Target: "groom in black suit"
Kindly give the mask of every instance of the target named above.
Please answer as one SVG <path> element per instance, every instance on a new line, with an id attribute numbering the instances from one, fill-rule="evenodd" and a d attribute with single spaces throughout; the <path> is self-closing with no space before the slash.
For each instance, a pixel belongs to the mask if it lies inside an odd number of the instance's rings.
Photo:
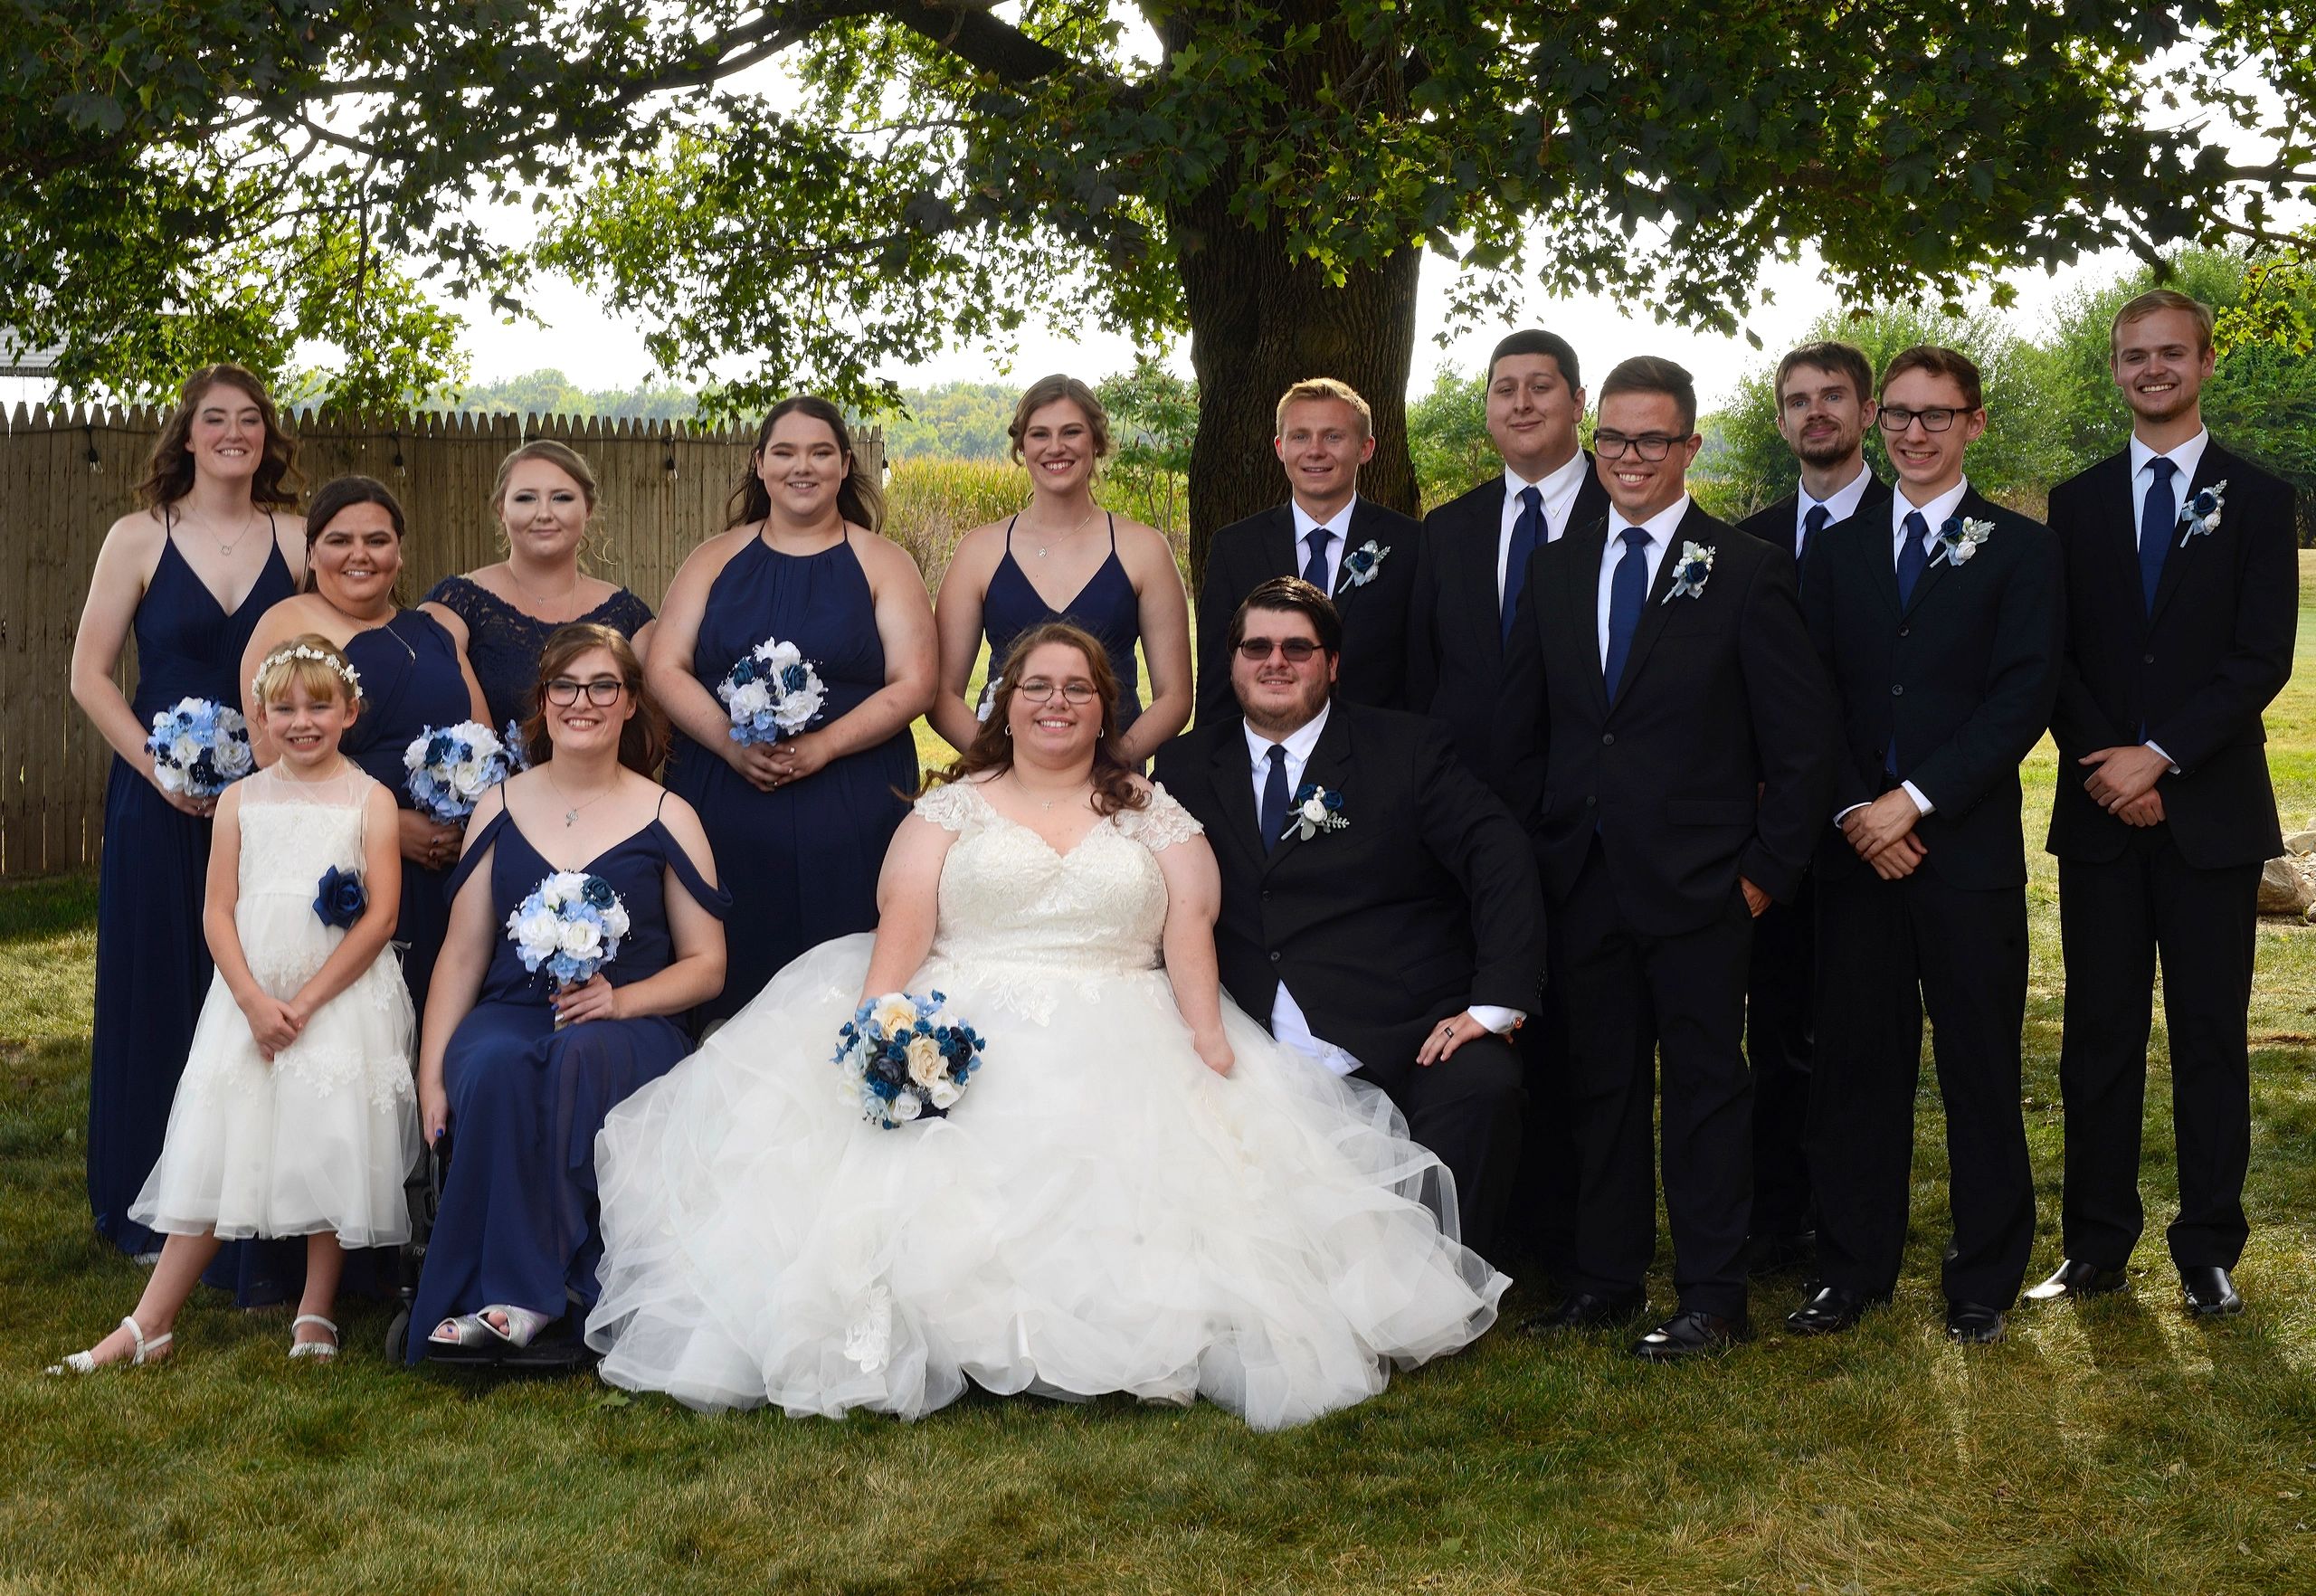
<path id="1" fill-rule="evenodd" d="M 2134 419 L 2128 448 L 2053 489 L 2048 515 L 2064 559 L 2068 635 L 2053 730 L 2061 761 L 2047 847 L 2058 859 L 2066 992 L 2060 1075 L 2064 1113 L 2064 1262 L 2029 1297 L 2085 1297 L 2120 1290 L 2144 1220 L 2136 1183 L 2154 974 L 2159 950 L 2169 1054 L 2180 1208 L 2167 1238 L 2189 1311 L 2200 1316 L 2234 1314 L 2243 1304 L 2231 1277 L 2249 1231 L 2242 1197 L 2250 1152 L 2247 1030 L 2261 865 L 2283 850 L 2261 716 L 2291 674 L 2297 614 L 2297 571 L 2290 489 L 2209 438 L 2200 417 L 2199 388 L 2215 370 L 2211 309 L 2174 290 L 2153 290 L 2123 305 L 2111 328 L 2111 368 Z"/>
<path id="2" fill-rule="evenodd" d="M 1818 1049 L 1809 1104 L 1808 1152 L 1820 1202 L 1818 1286 L 1787 1326 L 1799 1335 L 1841 1332 L 1894 1290 L 1906 1235 L 1923 1012 L 1928 1010 L 1946 1119 L 1952 1237 L 1942 1268 L 1949 1336 L 1963 1342 L 1996 1342 L 2023 1278 L 2033 1238 L 2034 1192 L 2020 1102 L 2021 1039 L 2029 965 L 2019 764 L 2043 735 L 2057 688 L 2063 631 L 2057 544 L 2045 527 L 1984 499 L 1964 477 L 1965 451 L 1986 427 L 1979 368 L 1955 350 L 1924 345 L 1897 354 L 1884 373 L 1878 420 L 1899 479 L 1895 496 L 1816 535 L 1802 589 L 1810 632 L 1834 680 L 1844 727 L 1830 824 L 1821 823 L 1815 872 L 1820 940 Z"/>
<path id="3" fill-rule="evenodd" d="M 1225 527 L 1214 536 L 1200 594 L 1197 714 L 1201 721 L 1235 718 L 1228 638 L 1231 615 L 1245 595 L 1272 578 L 1298 575 L 1333 596 L 1343 623 L 1337 698 L 1384 708 L 1404 708 L 1408 613 L 1415 583 L 1420 527 L 1414 519 L 1357 495 L 1358 472 L 1375 450 L 1371 407 L 1350 385 L 1326 377 L 1296 382 L 1277 403 L 1274 446 L 1291 491 L 1288 502 Z"/>
<path id="4" fill-rule="evenodd" d="M 1746 1052 L 1754 1075 L 1754 1177 L 1750 1267 L 1757 1274 L 1802 1266 L 1814 1257 L 1815 1205 L 1805 1142 L 1815 1035 L 1815 892 L 1807 875 L 1792 904 L 1774 904 L 1756 920 L 1749 977 Z M 1890 488 L 1869 468 L 1862 444 L 1876 413 L 1872 369 L 1864 353 L 1847 343 L 1823 341 L 1799 346 L 1781 358 L 1773 381 L 1776 427 L 1799 464 L 1798 489 L 1737 524 L 1740 529 L 1789 550 L 1799 565 L 1814 535 L 1890 498 Z"/>
<path id="5" fill-rule="evenodd" d="M 1651 1112 L 1661 1052 L 1664 1188 L 1674 1237 L 1680 1312 L 1633 1345 L 1636 1355 L 1663 1361 L 1722 1348 L 1748 1333 L 1744 1255 L 1750 1208 L 1751 1084 L 1741 1044 L 1752 920 L 1771 900 L 1791 898 L 1828 811 L 1833 731 L 1831 696 L 1801 617 L 1791 556 L 1708 517 L 1688 499 L 1685 472 L 1699 449 L 1693 382 L 1674 362 L 1628 359 L 1603 382 L 1595 446 L 1611 511 L 1534 553 L 1510 643 L 1501 734 L 1518 749 L 1511 788 L 1532 815 L 1549 909 L 1550 979 L 1564 998 L 1580 1187 L 1568 1297 L 1533 1329 L 1593 1328 L 1639 1316 L 1655 1240 L 1656 1183 Z"/>
<path id="6" fill-rule="evenodd" d="M 1404 1113 L 1411 1136 L 1438 1155 L 1453 1177 L 1464 1241 L 1486 1257 L 1496 1245 L 1517 1150 L 1523 1094 L 1518 1060 L 1506 1037 L 1535 1006 L 1543 958 L 1541 898 L 1527 843 L 1512 814 L 1455 760 L 1440 730 L 1421 717 L 1334 699 L 1343 625 L 1326 595 L 1296 577 L 1262 584 L 1235 610 L 1226 632 L 1238 716 L 1208 717 L 1159 751 L 1155 776 L 1203 824 L 1220 869 L 1223 898 L 1215 935 L 1222 983 L 1241 1007 L 1317 1068 L 1378 1085 Z"/>

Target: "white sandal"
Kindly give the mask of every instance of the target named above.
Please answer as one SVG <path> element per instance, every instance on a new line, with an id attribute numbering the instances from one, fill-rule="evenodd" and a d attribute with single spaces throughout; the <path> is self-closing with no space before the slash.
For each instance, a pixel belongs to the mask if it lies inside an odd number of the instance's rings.
<path id="1" fill-rule="evenodd" d="M 132 1316 L 123 1316 L 119 1325 L 128 1330 L 133 1339 L 133 1353 L 126 1361 L 132 1368 L 159 1360 L 174 1342 L 174 1332 L 148 1338 Z M 94 1347 L 69 1354 L 61 1363 L 49 1366 L 45 1372 L 48 1375 L 60 1376 L 67 1373 L 86 1374 L 122 1360 L 115 1359 L 102 1364 L 97 1362 Z"/>
<path id="2" fill-rule="evenodd" d="M 485 1330 L 500 1341 L 516 1349 L 527 1348 L 544 1327 L 554 1322 L 554 1316 L 512 1305 L 496 1304 L 487 1306 L 475 1316 Z M 506 1322 L 504 1329 L 490 1321 L 493 1314 L 502 1315 Z"/>
<path id="3" fill-rule="evenodd" d="M 293 1360 L 304 1358 L 332 1359 L 337 1354 L 339 1329 L 336 1324 L 318 1315 L 300 1314 L 292 1320 L 292 1341 L 288 1356 Z M 329 1332 L 330 1341 L 299 1341 L 296 1335 L 298 1327 L 308 1325 L 318 1325 Z"/>

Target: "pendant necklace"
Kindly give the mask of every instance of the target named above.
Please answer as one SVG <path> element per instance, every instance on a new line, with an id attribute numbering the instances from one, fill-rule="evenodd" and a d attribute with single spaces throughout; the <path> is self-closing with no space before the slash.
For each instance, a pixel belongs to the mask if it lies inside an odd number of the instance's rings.
<path id="1" fill-rule="evenodd" d="M 245 539 L 258 518 L 253 508 L 246 517 L 240 529 L 229 543 L 219 536 L 214 525 L 204 513 L 198 516 L 222 556 L 230 557 L 237 549 L 240 543 Z"/>
<path id="2" fill-rule="evenodd" d="M 566 805 L 564 822 L 567 829 L 574 825 L 580 812 L 617 790 L 617 783 L 581 803 L 574 805 L 549 769 L 547 773 L 548 782 Z"/>
<path id="3" fill-rule="evenodd" d="M 1058 544 L 1075 537 L 1089 524 L 1099 508 L 1090 508 L 1078 523 L 1065 533 L 1050 538 L 1050 544 Z M 1049 556 L 1049 546 L 1042 542 L 1035 550 L 1036 556 L 1043 560 Z"/>

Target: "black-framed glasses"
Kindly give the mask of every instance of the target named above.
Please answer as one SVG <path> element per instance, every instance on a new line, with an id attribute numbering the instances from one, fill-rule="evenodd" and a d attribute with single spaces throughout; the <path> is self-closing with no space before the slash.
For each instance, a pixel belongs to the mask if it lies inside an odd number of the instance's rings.
<path id="1" fill-rule="evenodd" d="M 1032 678 L 1020 682 L 1016 689 L 1019 696 L 1031 704 L 1045 704 L 1058 692 L 1072 706 L 1083 706 L 1094 700 L 1097 695 L 1096 688 L 1090 683 L 1079 680 L 1058 683 L 1041 678 Z"/>
<path id="2" fill-rule="evenodd" d="M 1288 662 L 1297 664 L 1307 662 L 1321 648 L 1316 641 L 1302 638 L 1275 640 L 1267 638 L 1247 638 L 1237 645 L 1239 653 L 1249 661 L 1260 662 L 1269 658 L 1274 651 L 1284 656 Z"/>
<path id="3" fill-rule="evenodd" d="M 1622 458 L 1628 451 L 1644 461 L 1654 463 L 1665 460 L 1675 443 L 1685 441 L 1659 434 L 1645 434 L 1631 436 L 1611 432 L 1596 432 L 1594 442 L 1595 453 L 1600 458 L 1613 460 Z"/>
<path id="4" fill-rule="evenodd" d="M 1942 432 L 1951 428 L 1957 416 L 1963 413 L 1949 407 L 1932 407 L 1914 409 L 1884 405 L 1878 413 L 1877 424 L 1887 433 L 1899 434 L 1903 432 L 1918 420 L 1927 432 Z"/>
<path id="5" fill-rule="evenodd" d="M 583 683 L 575 679 L 559 677 L 545 683 L 545 692 L 549 702 L 561 707 L 570 707 L 577 702 L 583 691 L 591 706 L 607 708 L 616 703 L 624 690 L 625 684 L 616 678 L 597 678 Z"/>

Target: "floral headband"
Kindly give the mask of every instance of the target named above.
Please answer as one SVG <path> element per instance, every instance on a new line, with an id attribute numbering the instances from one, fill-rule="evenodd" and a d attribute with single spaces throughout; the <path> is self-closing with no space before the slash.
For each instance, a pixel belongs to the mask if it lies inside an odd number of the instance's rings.
<path id="1" fill-rule="evenodd" d="M 346 683 L 353 697 L 359 698 L 362 695 L 359 674 L 352 666 L 335 656 L 305 643 L 275 651 L 262 660 L 251 684 L 252 698 L 261 698 L 261 683 L 264 677 L 278 666 L 301 660 L 318 661 L 326 665 Z"/>

